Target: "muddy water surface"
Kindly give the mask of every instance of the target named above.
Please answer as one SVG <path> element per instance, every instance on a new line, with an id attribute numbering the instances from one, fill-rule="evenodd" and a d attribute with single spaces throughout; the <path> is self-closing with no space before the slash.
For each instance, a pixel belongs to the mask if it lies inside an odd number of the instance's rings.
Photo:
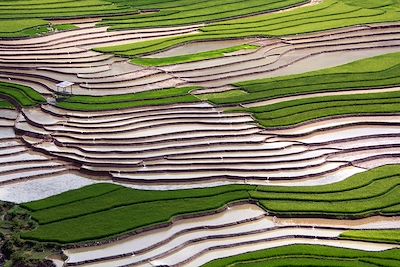
<path id="1" fill-rule="evenodd" d="M 192 54 L 209 51 L 227 48 L 240 45 L 249 43 L 257 39 L 240 39 L 238 40 L 232 40 L 216 41 L 198 42 L 186 44 L 175 48 L 170 49 L 166 51 L 154 54 L 146 57 L 151 58 L 160 58 L 178 56 Z"/>

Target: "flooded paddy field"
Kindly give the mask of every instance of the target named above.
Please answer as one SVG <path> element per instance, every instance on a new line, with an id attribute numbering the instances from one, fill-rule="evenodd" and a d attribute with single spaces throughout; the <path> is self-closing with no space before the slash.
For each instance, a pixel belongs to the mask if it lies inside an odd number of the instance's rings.
<path id="1" fill-rule="evenodd" d="M 215 260 L 267 249 L 278 249 L 296 245 L 346 249 L 350 251 L 386 253 L 400 249 L 398 240 L 393 240 L 400 228 L 397 173 L 396 168 L 400 162 L 400 115 L 395 110 L 399 96 L 383 97 L 399 92 L 396 56 L 400 51 L 400 23 L 393 21 L 399 9 L 387 10 L 380 6 L 368 8 L 372 4 L 338 0 L 291 1 L 287 7 L 261 11 L 245 12 L 245 17 L 229 16 L 233 21 L 214 19 L 191 23 L 180 17 L 179 5 L 195 5 L 190 18 L 196 18 L 195 10 L 203 10 L 205 2 L 163 2 L 156 10 L 143 5 L 133 12 L 103 16 L 54 17 L 47 25 L 70 28 L 28 38 L 0 38 L 0 101 L 0 148 L 0 201 L 14 203 L 31 220 L 20 234 L 22 240 L 34 240 L 40 244 L 57 244 L 49 259 L 59 266 L 201 266 Z M 335 7 L 338 14 L 326 14 L 325 31 L 311 31 L 311 24 L 298 25 L 289 18 L 304 13 L 331 11 Z M 318 98 L 322 104 L 335 97 L 342 97 L 336 106 L 322 107 L 321 116 L 290 124 L 289 115 L 278 112 L 289 107 L 306 118 L 317 104 L 308 100 Z M 268 19 L 288 16 L 287 28 L 298 27 L 300 34 L 261 34 L 260 28 Z M 203 38 L 212 27 L 247 29 L 247 23 L 255 23 L 254 36 L 239 32 L 223 38 Z M 361 102 L 353 105 L 353 112 L 331 115 L 327 110 L 340 107 L 351 109 L 344 104 L 357 96 L 366 103 L 373 94 L 384 95 L 365 109 Z M 369 71 L 367 64 L 356 70 L 347 65 L 338 74 L 328 68 L 390 54 Z M 372 238 L 343 238 L 349 230 L 377 231 L 379 235 Z M 306 74 L 313 71 L 322 77 L 319 83 L 312 84 L 317 90 L 300 90 L 310 84 L 305 77 L 288 75 Z M 347 27 L 337 26 L 330 16 L 347 19 L 348 13 L 361 22 Z M 56 85 L 64 81 L 72 82 L 71 95 L 60 93 Z M 169 63 L 150 65 L 135 63 L 137 58 Z M 266 127 L 262 120 L 279 120 L 284 123 Z M 10 83 L 26 86 L 12 92 L 7 87 Z M 361 80 L 346 80 L 344 76 L 351 72 Z M 247 48 L 222 53 L 217 51 L 243 46 Z M 275 97 L 267 93 L 277 88 L 283 91 Z M 29 105 L 28 100 L 39 96 L 44 99 Z M 163 16 L 177 16 L 168 22 Z M 241 85 L 253 81 L 248 88 Z M 301 109 L 301 105 L 309 105 L 309 109 Z M 154 26 L 157 21 L 164 27 Z"/>

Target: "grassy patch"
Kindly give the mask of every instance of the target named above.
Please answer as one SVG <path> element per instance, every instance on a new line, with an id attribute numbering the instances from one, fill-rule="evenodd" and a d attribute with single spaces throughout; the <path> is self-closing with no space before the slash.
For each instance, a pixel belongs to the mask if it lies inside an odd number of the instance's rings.
<path id="1" fill-rule="evenodd" d="M 135 58 L 131 60 L 131 62 L 138 65 L 147 66 L 165 66 L 184 63 L 200 61 L 210 59 L 220 58 L 226 56 L 226 54 L 235 52 L 243 50 L 253 50 L 258 48 L 258 46 L 245 44 L 238 46 L 216 50 L 187 55 L 178 56 L 162 58 Z"/>
<path id="2" fill-rule="evenodd" d="M 290 188 L 278 187 L 258 187 L 257 191 L 251 192 L 252 197 L 258 199 L 265 209 L 280 215 L 293 216 L 313 215 L 317 214 L 332 217 L 365 217 L 380 214 L 391 215 L 400 213 L 400 208 L 393 209 L 400 201 L 396 196 L 400 191 L 400 170 L 398 165 L 391 165 L 377 168 L 373 170 L 354 175 L 346 180 L 338 183 L 323 186 Z"/>
<path id="3" fill-rule="evenodd" d="M 97 239 L 129 231 L 157 223 L 166 222 L 176 215 L 183 214 L 187 214 L 216 209 L 221 207 L 227 203 L 234 201 L 248 198 L 248 193 L 245 186 L 226 186 L 209 190 L 207 189 L 172 191 L 146 191 L 121 189 L 127 192 L 114 191 L 114 193 L 106 194 L 88 199 L 79 203 L 71 203 L 61 206 L 37 211 L 33 213 L 33 217 L 45 222 L 51 222 L 46 224 L 42 224 L 39 228 L 33 231 L 22 234 L 23 238 L 39 240 L 45 240 L 66 243 L 88 240 Z M 52 199 L 63 198 L 62 194 Z"/>
<path id="4" fill-rule="evenodd" d="M 1 34 L 6 33 L 10 33 L 22 31 L 28 28 L 36 27 L 40 26 L 44 26 L 50 24 L 46 21 L 41 19 L 27 19 L 25 20 L 1 20 L 0 23 L 0 32 Z"/>
<path id="5" fill-rule="evenodd" d="M 34 106 L 46 102 L 42 95 L 37 92 L 31 88 L 26 86 L 10 83 L 8 83 L 0 82 L 0 95 L 3 95 L 9 97 L 13 99 L 21 105 L 21 106 L 26 107 Z"/>
<path id="6" fill-rule="evenodd" d="M 78 203 L 82 200 L 99 196 L 108 193 L 112 192 L 121 188 L 120 186 L 111 184 L 95 184 L 90 186 L 79 189 L 69 191 L 62 194 L 62 197 L 59 196 L 47 198 L 43 200 L 34 201 L 24 204 L 23 206 L 28 209 L 32 211 L 42 210 L 64 205 L 71 203 Z"/>
<path id="7" fill-rule="evenodd" d="M 39 36 L 53 32 L 58 31 L 64 31 L 76 29 L 79 27 L 71 24 L 53 25 L 46 21 L 41 19 L 21 19 L 19 20 L 0 20 L 0 38 L 11 38 L 34 37 Z"/>
<path id="8" fill-rule="evenodd" d="M 290 245 L 280 247 L 256 251 L 219 259 L 210 262 L 204 265 L 204 267 L 240 266 L 322 266 L 328 266 L 332 267 L 345 266 L 371 266 L 368 264 L 373 262 L 380 266 L 397 266 L 400 262 L 400 254 L 398 249 L 376 252 L 365 251 L 350 249 L 325 246 L 319 245 Z M 397 265 L 387 265 L 388 260 Z"/>
<path id="9" fill-rule="evenodd" d="M 392 229 L 388 230 L 353 230 L 347 231 L 340 235 L 340 237 L 347 239 L 357 240 L 378 241 L 378 242 L 393 243 L 399 244 L 400 242 L 400 230 L 395 230 Z"/>
<path id="10" fill-rule="evenodd" d="M 396 113 L 400 112 L 400 91 L 395 92 L 347 95 L 333 96 L 310 98 L 283 102 L 260 107 L 244 109 L 240 109 L 241 112 L 246 111 L 252 113 L 259 123 L 265 127 L 274 127 L 289 126 L 320 118 L 344 115 L 377 114 L 382 113 Z"/>
<path id="11" fill-rule="evenodd" d="M 199 99 L 189 94 L 191 91 L 199 88 L 197 87 L 185 87 L 183 88 L 174 88 L 154 90 L 131 94 L 110 96 L 103 96 L 99 97 L 95 96 L 72 96 L 64 101 L 57 103 L 59 107 L 72 110 L 92 111 L 101 110 L 107 110 L 120 109 L 144 106 L 148 106 L 163 105 L 179 103 L 190 103 L 199 101 Z"/>
<path id="12" fill-rule="evenodd" d="M 97 0 L 62 1 L 52 0 L 24 0 L 14 1 L 6 0 L 0 2 L 0 38 L 10 38 L 33 37 L 45 34 L 55 30 L 62 31 L 75 29 L 75 26 L 71 25 L 50 26 L 48 19 L 67 18 L 86 17 L 101 16 L 137 13 L 137 9 L 134 8 L 129 1 Z"/>
<path id="13" fill-rule="evenodd" d="M 24 233 L 22 237 L 28 239 L 66 243 L 91 240 L 108 237 L 151 225 L 168 221 L 176 215 L 194 213 L 216 209 L 232 201 L 250 199 L 257 201 L 272 214 L 291 216 L 326 216 L 340 218 L 365 217 L 378 214 L 391 215 L 400 215 L 400 208 L 393 208 L 400 203 L 398 196 L 400 192 L 400 165 L 393 165 L 379 168 L 355 175 L 344 181 L 333 184 L 321 186 L 299 187 L 254 186 L 240 185 L 222 186 L 213 188 L 167 191 L 156 191 L 136 190 L 108 184 L 100 185 L 93 185 L 38 201 L 25 204 L 26 208 L 30 209 L 34 219 L 39 222 L 39 227 L 32 231 Z"/>
<path id="14" fill-rule="evenodd" d="M 65 1 L 49 0 L 27 0 L 11 1 L 7 0 L 0 3 L 0 19 L 34 19 L 38 18 L 45 19 L 82 17 L 117 14 L 135 13 L 137 10 L 129 5 L 129 1 L 119 1 L 95 0 Z"/>
<path id="15" fill-rule="evenodd" d="M 38 210 L 32 213 L 34 219 L 38 221 L 41 224 L 46 224 L 52 222 L 78 217 L 85 215 L 107 210 L 118 207 L 127 206 L 140 203 L 153 202 L 157 202 L 163 200 L 169 200 L 180 201 L 180 199 L 186 199 L 190 201 L 191 198 L 199 198 L 214 196 L 234 192 L 242 191 L 249 188 L 245 186 L 233 186 L 229 187 L 218 187 L 207 190 L 200 189 L 198 190 L 172 191 L 162 191 L 155 194 L 155 191 L 133 190 L 129 188 L 120 187 L 119 189 L 110 191 L 110 192 L 87 198 L 77 201 L 44 209 Z M 92 203 L 95 199 L 96 203 Z"/>
<path id="16" fill-rule="evenodd" d="M 161 9 L 161 12 L 143 15 L 132 16 L 119 18 L 112 18 L 103 21 L 102 25 L 110 25 L 111 29 L 115 29 L 119 30 L 124 29 L 138 28 L 161 27 L 192 24 L 223 20 L 242 16 L 282 9 L 295 5 L 305 3 L 307 0 L 221 0 L 212 2 L 208 1 L 179 0 L 175 1 L 145 1 L 135 1 L 135 7 L 139 9 Z"/>
<path id="17" fill-rule="evenodd" d="M 48 32 L 49 22 L 41 19 L 21 19 L 19 20 L 0 20 L 0 38 L 9 38 L 26 37 L 30 37 L 40 35 L 46 32 Z"/>
<path id="18" fill-rule="evenodd" d="M 5 100 L 0 99 L 0 109 L 14 109 L 14 106 L 12 104 Z"/>
<path id="19" fill-rule="evenodd" d="M 279 9 L 306 2 L 306 0 L 252 0 L 248 1 L 228 0 L 221 0 L 212 2 L 206 1 L 180 0 L 174 1 L 152 0 L 153 1 L 104 0 L 58 1 L 54 0 L 27 0 L 11 1 L 7 0 L 0 3 L 0 20 L 12 19 L 25 20 L 25 29 L 32 28 L 37 26 L 32 19 L 45 19 L 68 18 L 102 16 L 112 16 L 99 24 L 110 26 L 114 29 L 140 28 L 153 27 L 160 27 L 189 24 L 213 21 L 231 18 Z M 139 14 L 138 9 L 143 10 L 155 10 L 159 9 L 162 11 L 148 14 Z M 21 32 L 9 30 L 12 32 L 19 32 L 20 34 L 8 35 L 2 37 L 21 37 Z M 34 36 L 31 31 L 29 35 L 27 31 L 23 36 Z"/>
<path id="20" fill-rule="evenodd" d="M 236 89 L 235 90 L 231 90 L 223 92 L 217 93 L 204 94 L 196 95 L 199 99 L 206 101 L 208 101 L 211 99 L 216 99 L 230 97 L 240 97 L 244 95 L 248 94 L 248 93 L 242 90 Z"/>
<path id="21" fill-rule="evenodd" d="M 349 1 L 337 0 L 328 0 L 318 5 L 298 9 L 288 12 L 278 14 L 266 15 L 258 17 L 252 17 L 228 21 L 214 24 L 203 28 L 203 31 L 208 33 L 217 32 L 227 33 L 238 32 L 244 33 L 246 31 L 253 33 L 278 36 L 295 34 L 313 32 L 355 25 L 359 23 L 376 23 L 386 21 L 395 21 L 399 19 L 399 15 L 395 12 L 362 4 L 357 5 L 353 0 L 350 5 Z M 398 3 L 391 3 L 391 6 L 396 7 Z"/>
<path id="22" fill-rule="evenodd" d="M 66 31 L 78 29 L 78 27 L 72 24 L 60 24 L 59 25 L 55 25 L 51 26 L 53 27 L 55 31 Z"/>

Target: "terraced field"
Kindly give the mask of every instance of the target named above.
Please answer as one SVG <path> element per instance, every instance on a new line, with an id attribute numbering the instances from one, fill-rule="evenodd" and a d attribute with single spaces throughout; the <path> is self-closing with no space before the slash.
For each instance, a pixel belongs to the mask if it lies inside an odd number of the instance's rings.
<path id="1" fill-rule="evenodd" d="M 388 1 L 387 5 L 379 6 L 375 1 L 371 1 L 364 3 L 357 1 L 325 0 L 322 4 L 313 6 L 276 14 L 246 18 L 210 25 L 202 28 L 200 33 L 195 35 L 176 38 L 176 37 L 154 41 L 98 49 L 98 51 L 115 53 L 119 55 L 130 56 L 134 56 L 153 53 L 157 51 L 190 42 L 202 40 L 215 40 L 231 38 L 239 38 L 289 35 L 306 33 L 352 26 L 368 23 L 391 22 L 398 21 L 398 5 L 393 1 Z"/>
<path id="2" fill-rule="evenodd" d="M 303 0 L 220 0 L 216 1 L 106 0 L 20 0 L 0 2 L 0 203 L 1 231 L 0 252 L 8 266 L 130 266 L 400 266 L 400 203 L 399 198 L 400 156 L 400 2 L 396 0 Z M 74 84 L 68 90 L 56 87 L 63 80 Z"/>

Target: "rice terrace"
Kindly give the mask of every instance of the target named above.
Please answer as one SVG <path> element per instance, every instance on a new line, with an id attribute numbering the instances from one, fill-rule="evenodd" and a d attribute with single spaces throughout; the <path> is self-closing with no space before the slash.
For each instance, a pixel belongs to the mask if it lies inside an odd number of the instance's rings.
<path id="1" fill-rule="evenodd" d="M 400 267 L 400 0 L 44 0 L 0 0 L 0 267 L 80 267 L 165 266 L 296 267 Z"/>

